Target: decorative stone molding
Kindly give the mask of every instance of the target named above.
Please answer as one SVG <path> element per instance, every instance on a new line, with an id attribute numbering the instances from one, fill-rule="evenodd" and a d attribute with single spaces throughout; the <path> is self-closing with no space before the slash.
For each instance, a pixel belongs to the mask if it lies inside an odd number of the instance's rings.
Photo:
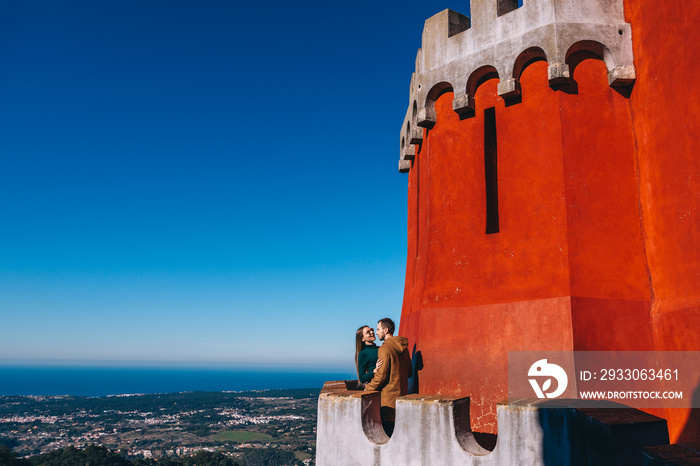
<path id="1" fill-rule="evenodd" d="M 408 395 L 397 399 L 395 429 L 391 439 L 384 434 L 380 418 L 380 393 L 351 390 L 357 386 L 353 380 L 326 383 L 319 398 L 316 461 L 318 466 L 355 465 L 396 466 L 426 465 L 533 466 L 557 464 L 577 464 L 573 458 L 581 464 L 612 465 L 641 465 L 643 447 L 668 444 L 669 437 L 665 420 L 638 410 L 611 403 L 605 408 L 587 408 L 586 403 L 578 400 L 552 400 L 524 399 L 514 403 L 500 403 L 497 408 L 499 434 L 493 452 L 483 448 L 477 441 L 469 426 L 469 399 L 446 396 Z"/>
<path id="2" fill-rule="evenodd" d="M 524 6 L 517 8 L 517 0 L 471 0 L 471 18 L 451 10 L 444 10 L 425 21 L 422 39 L 422 47 L 417 53 L 415 69 L 411 80 L 409 106 L 401 131 L 402 146 L 400 159 L 405 161 L 409 146 L 415 144 L 411 128 L 432 128 L 436 121 L 434 102 L 444 91 L 454 92 L 453 109 L 464 119 L 474 115 L 474 94 L 482 78 L 496 77 L 500 79 L 498 94 L 504 98 L 507 104 L 517 103 L 521 97 L 519 78 L 524 68 L 534 60 L 545 60 L 550 64 L 548 74 L 551 87 L 561 89 L 570 81 L 569 60 L 574 53 L 581 51 L 590 52 L 604 61 L 608 70 L 609 85 L 624 93 L 629 91 L 636 78 L 634 66 L 630 25 L 624 21 L 623 0 L 525 0 Z"/>
<path id="3" fill-rule="evenodd" d="M 412 162 L 408 160 L 402 159 L 404 160 L 399 160 L 399 172 L 404 173 L 409 172 L 412 165 Z"/>

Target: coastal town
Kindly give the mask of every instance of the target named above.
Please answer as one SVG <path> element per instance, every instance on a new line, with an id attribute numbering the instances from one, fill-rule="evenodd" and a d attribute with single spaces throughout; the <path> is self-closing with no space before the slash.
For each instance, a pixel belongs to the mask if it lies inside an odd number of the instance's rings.
<path id="1" fill-rule="evenodd" d="M 5 444 L 19 457 L 29 457 L 71 447 L 85 448 L 91 445 L 106 448 L 127 458 L 151 458 L 155 459 L 191 456 L 203 451 L 218 453 L 237 460 L 256 450 L 272 449 L 292 455 L 296 464 L 313 464 L 315 447 L 316 413 L 318 390 L 302 389 L 249 392 L 190 392 L 167 394 L 136 394 L 94 398 L 70 396 L 0 396 L 0 445 Z"/>

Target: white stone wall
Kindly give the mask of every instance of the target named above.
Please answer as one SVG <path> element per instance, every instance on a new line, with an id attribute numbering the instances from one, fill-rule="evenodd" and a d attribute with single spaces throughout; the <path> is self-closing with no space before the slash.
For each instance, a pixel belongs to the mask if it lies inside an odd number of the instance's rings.
<path id="1" fill-rule="evenodd" d="M 611 404 L 603 409 L 587 408 L 578 400 L 549 400 L 527 399 L 512 403 L 502 403 L 497 406 L 498 434 L 495 450 L 489 451 L 478 444 L 469 426 L 469 399 L 443 396 L 410 395 L 397 399 L 395 429 L 391 439 L 384 434 L 379 415 L 379 392 L 351 391 L 336 383 L 335 389 L 325 389 L 319 397 L 316 461 L 318 466 L 396 466 L 447 465 L 484 466 L 500 465 L 513 466 L 543 466 L 576 464 L 617 466 L 642 464 L 642 446 L 669 444 L 666 420 L 617 404 Z"/>

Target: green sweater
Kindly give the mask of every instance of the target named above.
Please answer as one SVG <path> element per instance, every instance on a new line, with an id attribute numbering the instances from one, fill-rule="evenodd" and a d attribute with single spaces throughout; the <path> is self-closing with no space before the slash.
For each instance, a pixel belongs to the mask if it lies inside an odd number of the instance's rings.
<path id="1" fill-rule="evenodd" d="M 374 371 L 378 358 L 378 346 L 374 345 L 365 345 L 358 355 L 358 369 L 360 382 L 365 383 L 369 382 L 374 376 Z"/>

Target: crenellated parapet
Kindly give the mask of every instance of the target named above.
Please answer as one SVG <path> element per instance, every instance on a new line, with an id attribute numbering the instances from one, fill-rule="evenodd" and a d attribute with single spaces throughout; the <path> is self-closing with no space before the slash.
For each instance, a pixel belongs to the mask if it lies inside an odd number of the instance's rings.
<path id="1" fill-rule="evenodd" d="M 529 466 L 561 464 L 630 465 L 643 464 L 643 447 L 668 444 L 668 432 L 665 420 L 638 410 L 613 403 L 605 409 L 587 407 L 580 400 L 552 400 L 524 399 L 514 403 L 499 403 L 497 410 L 499 433 L 493 451 L 482 447 L 470 427 L 469 398 L 429 395 L 408 395 L 397 399 L 395 430 L 390 439 L 383 431 L 380 416 L 380 393 L 351 390 L 354 381 L 327 382 L 319 398 L 316 461 L 319 466 L 354 465 L 408 466 L 415 465 Z"/>
<path id="2" fill-rule="evenodd" d="M 453 108 L 463 119 L 473 116 L 475 107 L 474 95 L 480 83 L 494 77 L 499 78 L 498 93 L 508 103 L 517 103 L 521 97 L 520 76 L 527 65 L 538 60 L 547 60 L 549 84 L 555 89 L 566 87 L 572 78 L 572 57 L 583 50 L 603 60 L 607 67 L 609 85 L 623 91 L 632 85 L 636 77 L 634 67 L 630 24 L 625 22 L 622 0 L 524 0 L 523 6 L 517 8 L 517 0 L 471 0 L 471 19 L 453 10 L 445 10 L 428 19 L 425 23 L 422 38 L 422 47 L 417 53 L 415 71 L 411 79 L 409 106 L 401 129 L 399 170 L 404 172 L 409 170 L 416 153 L 416 145 L 422 142 L 424 128 L 430 129 L 436 122 L 434 103 L 440 95 L 448 91 L 454 93 Z"/>

